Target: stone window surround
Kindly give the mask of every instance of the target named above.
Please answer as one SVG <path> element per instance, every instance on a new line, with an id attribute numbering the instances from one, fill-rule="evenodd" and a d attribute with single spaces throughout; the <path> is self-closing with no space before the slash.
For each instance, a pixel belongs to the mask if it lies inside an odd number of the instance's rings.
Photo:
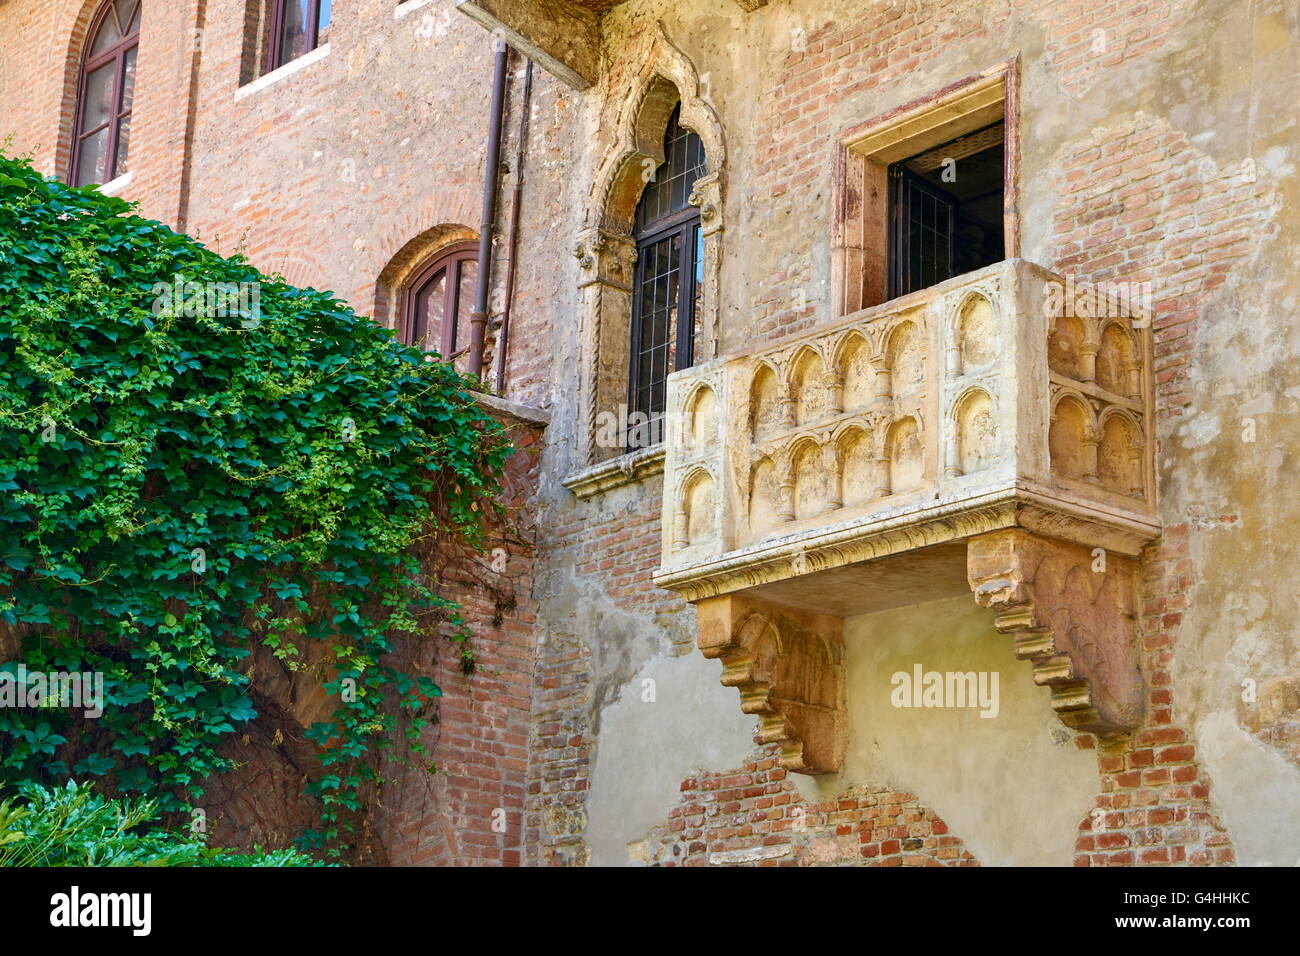
<path id="1" fill-rule="evenodd" d="M 635 208 L 644 186 L 643 170 L 663 162 L 663 133 L 673 108 L 681 104 L 681 123 L 702 138 L 706 156 L 706 173 L 696 183 L 689 202 L 699 207 L 703 247 L 703 273 L 699 337 L 694 345 L 696 362 L 710 361 L 717 355 L 725 151 L 721 125 L 713 108 L 701 97 L 697 72 L 687 57 L 669 39 L 660 22 L 644 67 L 620 101 L 611 92 L 600 104 L 601 113 L 614 112 L 617 119 L 616 140 L 594 177 L 583 225 L 573 252 L 579 263 L 579 314 L 581 369 L 578 440 L 579 469 L 563 483 L 582 498 L 663 472 L 663 445 L 622 454 L 603 454 L 596 442 L 598 416 L 626 404 L 633 268 L 636 254 L 632 232 Z"/>
<path id="2" fill-rule="evenodd" d="M 1005 122 L 1004 219 L 1005 260 L 1019 257 L 1020 240 L 1018 200 L 1019 158 L 1019 57 L 1015 57 L 840 132 L 835 149 L 831 250 L 832 298 L 837 318 L 887 301 L 888 211 L 887 173 L 889 165 L 1000 119 Z"/>

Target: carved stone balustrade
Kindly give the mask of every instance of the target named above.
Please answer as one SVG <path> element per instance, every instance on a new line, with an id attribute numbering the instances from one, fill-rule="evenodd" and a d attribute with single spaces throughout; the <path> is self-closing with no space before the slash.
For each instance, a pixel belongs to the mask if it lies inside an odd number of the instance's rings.
<path id="1" fill-rule="evenodd" d="M 1106 735 L 1135 725 L 1143 699 L 1132 640 L 1137 554 L 1159 531 L 1155 499 L 1150 317 L 1125 296 L 1103 297 L 1023 260 L 1010 260 L 843 318 L 836 323 L 675 373 L 669 377 L 662 558 L 656 582 L 699 605 L 702 647 L 745 646 L 742 631 L 765 603 L 768 621 L 801 612 L 838 618 L 950 596 L 971 588 L 1034 668 L 1035 679 L 1053 688 L 1053 706 L 1070 726 Z M 720 602 L 744 598 L 746 615 L 732 614 L 737 635 L 719 638 Z M 803 753 L 834 755 L 843 747 L 803 740 Z M 787 766 L 812 773 L 834 768 L 801 758 Z M 815 643 L 791 639 L 792 654 Z"/>

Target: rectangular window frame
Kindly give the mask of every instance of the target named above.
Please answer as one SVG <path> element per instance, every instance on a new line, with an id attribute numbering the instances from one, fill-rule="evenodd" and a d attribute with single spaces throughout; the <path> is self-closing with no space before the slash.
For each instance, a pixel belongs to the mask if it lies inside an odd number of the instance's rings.
<path id="1" fill-rule="evenodd" d="M 1003 193 L 1004 259 L 1018 258 L 1020 250 L 1019 197 L 1019 57 L 965 78 L 843 131 L 837 139 L 833 187 L 832 248 L 832 295 L 837 318 L 889 301 L 892 295 L 890 251 L 891 230 L 889 166 L 1001 119 L 1005 123 Z"/>

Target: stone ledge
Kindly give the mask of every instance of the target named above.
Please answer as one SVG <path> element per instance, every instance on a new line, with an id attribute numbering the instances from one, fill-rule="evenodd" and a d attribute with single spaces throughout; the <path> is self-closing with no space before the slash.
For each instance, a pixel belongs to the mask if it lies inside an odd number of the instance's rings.
<path id="1" fill-rule="evenodd" d="M 515 402 L 486 393 L 475 393 L 475 400 L 490 412 L 505 424 L 512 422 L 544 428 L 550 424 L 551 418 L 550 413 L 541 409 Z"/>
<path id="2" fill-rule="evenodd" d="M 665 447 L 661 445 L 650 448 L 635 451 L 581 470 L 563 479 L 562 484 L 580 499 L 587 499 L 604 492 L 623 486 L 637 483 L 664 471 Z"/>
<path id="3" fill-rule="evenodd" d="M 279 67 L 252 80 L 236 89 L 233 97 L 237 101 L 254 94 L 307 67 L 325 58 L 329 54 L 331 47 L 330 42 L 326 43 L 284 64 Z"/>

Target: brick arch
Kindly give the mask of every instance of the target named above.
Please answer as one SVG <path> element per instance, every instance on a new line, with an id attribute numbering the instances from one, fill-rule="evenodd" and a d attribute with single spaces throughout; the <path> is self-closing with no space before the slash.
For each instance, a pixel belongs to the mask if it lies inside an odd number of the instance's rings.
<path id="1" fill-rule="evenodd" d="M 478 234 L 470 227 L 453 223 L 441 223 L 419 232 L 402 245 L 379 273 L 373 291 L 373 319 L 385 328 L 395 328 L 401 291 L 414 272 L 444 249 L 456 243 L 478 240 Z"/>
<path id="2" fill-rule="evenodd" d="M 741 767 L 717 772 L 702 772 L 681 782 L 681 800 L 670 809 L 666 820 L 647 834 L 644 862 L 652 866 L 980 866 L 961 838 L 951 833 L 945 821 L 915 794 L 880 785 L 858 784 L 818 803 L 806 801 L 780 766 L 775 746 L 766 746 Z"/>
<path id="3" fill-rule="evenodd" d="M 51 104 L 57 111 L 57 125 L 54 140 L 53 175 L 66 180 L 69 174 L 82 56 L 90 27 L 107 0 L 64 0 L 55 16 L 56 36 L 51 48 L 54 52 L 52 56 L 60 58 L 59 62 L 49 64 L 51 68 L 62 75 L 58 104 Z M 145 3 L 142 20 L 147 19 L 149 3 Z"/>
<path id="4" fill-rule="evenodd" d="M 365 250 L 367 262 L 361 270 L 362 282 L 348 297 L 360 310 L 371 309 L 370 313 L 379 324 L 392 328 L 394 295 L 413 269 L 439 249 L 454 242 L 478 238 L 477 230 L 465 224 L 477 222 L 481 197 L 474 188 L 446 188 L 430 192 L 416 204 L 400 212 L 380 228 Z"/>

